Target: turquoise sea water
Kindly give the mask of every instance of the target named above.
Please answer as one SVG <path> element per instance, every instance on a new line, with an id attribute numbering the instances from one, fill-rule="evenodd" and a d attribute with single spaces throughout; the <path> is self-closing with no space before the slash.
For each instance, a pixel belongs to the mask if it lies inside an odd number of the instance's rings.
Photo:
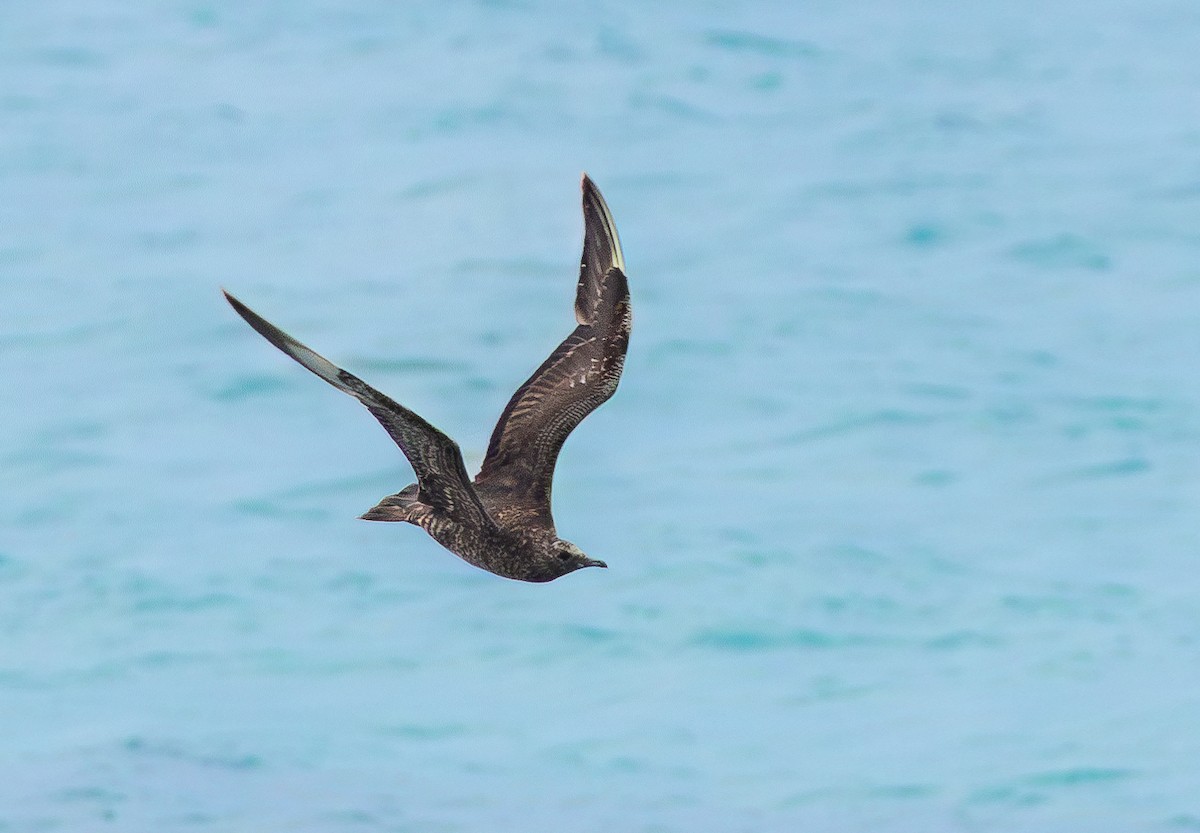
<path id="1" fill-rule="evenodd" d="M 912 831 L 1183 831 L 1200 829 L 1200 13 L 1194 2 L 643 3 L 62 2 L 0 5 L 0 713 L 0 831 Z M 508 395 L 569 330 L 580 235 L 577 177 L 586 168 L 603 188 L 624 240 L 635 307 L 634 339 L 620 392 L 567 442 L 554 492 L 559 531 L 608 564 L 541 587 L 505 581 L 466 566 L 412 527 L 358 522 L 355 516 L 412 479 L 403 458 L 363 409 L 276 353 L 225 306 L 219 285 L 454 435 L 474 469 Z"/>

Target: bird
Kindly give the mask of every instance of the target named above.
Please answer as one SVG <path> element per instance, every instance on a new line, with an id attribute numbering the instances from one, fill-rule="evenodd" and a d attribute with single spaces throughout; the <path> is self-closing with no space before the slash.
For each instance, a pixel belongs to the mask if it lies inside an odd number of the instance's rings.
<path id="1" fill-rule="evenodd" d="M 551 511 L 552 482 L 557 458 L 566 438 L 584 418 L 615 394 L 622 373 L 631 331 L 631 305 L 624 257 L 610 210 L 596 185 L 584 172 L 581 181 L 584 240 L 574 306 L 576 326 L 510 399 L 493 430 L 478 476 L 470 480 L 458 443 L 420 416 L 333 363 L 258 315 L 226 290 L 221 289 L 230 305 L 249 325 L 275 347 L 332 386 L 356 398 L 376 418 L 410 462 L 418 481 L 382 499 L 360 518 L 373 521 L 409 523 L 420 527 L 441 545 L 470 564 L 505 578 L 543 584 L 588 566 L 606 568 L 606 562 L 588 557 L 578 546 L 558 536 Z"/>

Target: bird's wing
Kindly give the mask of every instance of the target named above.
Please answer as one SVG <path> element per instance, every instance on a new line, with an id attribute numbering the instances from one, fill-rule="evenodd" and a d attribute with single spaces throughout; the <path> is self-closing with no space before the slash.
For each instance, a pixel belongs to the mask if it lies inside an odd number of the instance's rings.
<path id="1" fill-rule="evenodd" d="M 582 205 L 584 220 L 584 241 L 575 306 L 576 319 L 579 324 L 590 324 L 595 317 L 600 300 L 604 278 L 610 269 L 625 271 L 625 264 L 617 231 L 610 212 L 599 190 L 586 174 L 581 177 Z"/>
<path id="2" fill-rule="evenodd" d="M 585 240 L 575 308 L 579 324 L 512 397 L 496 425 L 476 484 L 505 493 L 505 504 L 533 511 L 549 521 L 551 488 L 555 463 L 566 437 L 586 416 L 615 393 L 623 367 L 631 325 L 630 301 L 622 254 L 611 216 L 598 189 L 585 175 L 582 182 Z"/>
<path id="3" fill-rule="evenodd" d="M 262 318 L 226 291 L 227 301 L 248 324 L 277 348 L 328 383 L 358 399 L 381 424 L 409 460 L 418 478 L 419 499 L 451 518 L 466 523 L 488 526 L 493 523 L 481 504 L 467 474 L 459 447 L 451 438 L 414 413 L 348 372 L 338 367 Z"/>

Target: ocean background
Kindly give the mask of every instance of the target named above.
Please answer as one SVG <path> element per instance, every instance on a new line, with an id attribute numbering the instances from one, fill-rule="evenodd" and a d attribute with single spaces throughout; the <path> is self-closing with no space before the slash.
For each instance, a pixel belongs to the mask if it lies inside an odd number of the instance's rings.
<path id="1" fill-rule="evenodd" d="M 1019 831 L 1057 833 L 1200 830 L 1200 6 L 1186 0 L 651 3 L 54 0 L 0 5 L 0 807 L 0 831 L 521 831 L 712 833 Z M 364 409 L 282 357 L 227 308 L 220 287 L 455 436 L 473 473 L 506 399 L 569 330 L 581 235 L 578 177 L 586 169 L 603 189 L 623 238 L 636 316 L 621 390 L 567 441 L 554 490 L 559 532 L 611 566 L 536 586 L 498 579 L 447 554 L 415 527 L 358 522 L 356 516 L 412 479 L 404 459 Z"/>

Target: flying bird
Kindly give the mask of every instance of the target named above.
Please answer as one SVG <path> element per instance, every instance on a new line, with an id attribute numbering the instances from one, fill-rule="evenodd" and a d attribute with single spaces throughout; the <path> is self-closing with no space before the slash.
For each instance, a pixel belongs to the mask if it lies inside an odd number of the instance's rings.
<path id="1" fill-rule="evenodd" d="M 360 517 L 367 520 L 411 523 L 420 527 L 443 546 L 471 564 L 506 578 L 543 583 L 585 567 L 606 567 L 605 562 L 587 557 L 575 544 L 558 537 L 551 511 L 551 489 L 556 461 L 565 439 L 582 420 L 615 393 L 622 372 L 631 328 L 631 309 L 623 255 L 610 211 L 595 184 L 584 174 L 581 180 L 584 240 L 575 304 L 576 327 L 511 398 L 495 426 L 480 473 L 470 480 L 458 444 L 430 423 L 349 372 L 338 367 L 256 314 L 228 292 L 223 293 L 236 312 L 254 329 L 278 349 L 333 386 L 359 400 L 381 424 L 410 462 L 418 481 L 385 498 Z"/>

